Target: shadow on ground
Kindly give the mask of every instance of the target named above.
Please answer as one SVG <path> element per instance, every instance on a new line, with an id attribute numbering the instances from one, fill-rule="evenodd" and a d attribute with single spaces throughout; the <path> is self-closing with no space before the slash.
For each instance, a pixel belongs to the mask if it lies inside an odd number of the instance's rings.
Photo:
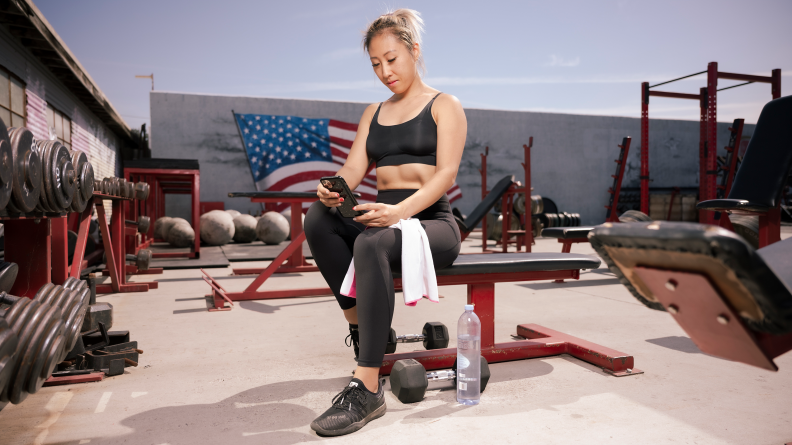
<path id="1" fill-rule="evenodd" d="M 90 444 L 154 444 L 185 445 L 226 443 L 231 444 L 260 443 L 286 445 L 325 439 L 309 431 L 309 425 L 325 408 L 329 408 L 333 395 L 347 384 L 349 377 L 291 381 L 269 384 L 242 392 L 217 403 L 162 407 L 127 417 L 120 424 L 132 430 L 128 435 L 92 439 Z M 452 383 L 432 383 L 425 398 L 421 403 L 401 404 L 389 394 L 390 386 L 386 377 L 384 387 L 387 392 L 388 414 L 367 426 L 367 430 L 384 428 L 399 422 L 410 423 L 424 423 L 471 408 L 457 404 Z M 544 361 L 497 363 L 489 385 L 516 380 L 526 380 L 546 375 L 553 371 L 553 366 Z M 524 410 L 529 411 L 543 406 L 526 404 Z M 483 414 L 489 416 L 501 414 L 494 411 Z M 563 403 L 572 403 L 577 400 L 576 396 Z M 321 406 L 317 411 L 305 405 Z M 411 411 L 404 417 L 396 413 Z"/>

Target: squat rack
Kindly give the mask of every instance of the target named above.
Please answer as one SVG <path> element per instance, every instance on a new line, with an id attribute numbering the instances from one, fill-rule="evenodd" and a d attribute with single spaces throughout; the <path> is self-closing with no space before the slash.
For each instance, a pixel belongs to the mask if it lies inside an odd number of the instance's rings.
<path id="1" fill-rule="evenodd" d="M 642 96 L 641 107 L 641 164 L 640 179 L 641 185 L 640 200 L 641 212 L 649 214 L 649 168 L 648 164 L 649 144 L 649 96 L 695 100 L 699 101 L 700 111 L 699 170 L 699 201 L 716 199 L 717 157 L 717 92 L 753 83 L 770 83 L 772 99 L 781 98 L 781 69 L 773 69 L 770 76 L 762 76 L 724 72 L 718 71 L 718 62 L 710 62 L 706 70 L 649 86 L 649 82 L 643 82 L 641 88 Z M 700 89 L 699 94 L 678 93 L 651 90 L 656 87 L 705 73 L 707 74 L 707 86 Z M 707 224 L 715 224 L 715 212 L 699 211 L 699 222 Z M 726 79 L 744 81 L 744 83 L 718 89 L 718 79 Z"/>

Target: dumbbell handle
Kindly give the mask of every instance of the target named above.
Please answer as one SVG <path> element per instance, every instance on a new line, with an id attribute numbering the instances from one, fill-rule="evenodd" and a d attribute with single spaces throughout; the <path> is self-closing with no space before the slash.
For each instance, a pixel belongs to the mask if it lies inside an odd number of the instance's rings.
<path id="1" fill-rule="evenodd" d="M 427 337 L 422 334 L 407 334 L 405 335 L 400 335 L 396 337 L 396 342 L 399 343 L 423 342 Z"/>
<path id="2" fill-rule="evenodd" d="M 5 292 L 0 292 L 0 304 L 6 304 L 11 305 L 23 297 L 15 296 L 9 294 Z"/>
<path id="3" fill-rule="evenodd" d="M 137 261 L 137 256 L 132 254 L 126 254 L 126 260 L 129 261 Z"/>
<path id="4" fill-rule="evenodd" d="M 426 377 L 427 375 L 427 380 L 432 381 L 443 381 L 452 380 L 456 378 L 456 374 L 454 370 L 441 370 L 437 371 L 427 372 Z"/>

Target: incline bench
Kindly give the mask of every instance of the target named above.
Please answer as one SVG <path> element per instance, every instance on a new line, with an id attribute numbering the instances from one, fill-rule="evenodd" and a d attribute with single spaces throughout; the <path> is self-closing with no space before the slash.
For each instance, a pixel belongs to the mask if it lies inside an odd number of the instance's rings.
<path id="1" fill-rule="evenodd" d="M 738 234 L 716 226 L 675 222 L 652 222 L 625 224 L 606 223 L 594 229 L 590 237 L 591 244 L 611 270 L 640 302 L 653 309 L 668 311 L 696 345 L 705 353 L 774 371 L 778 369 L 772 359 L 792 349 L 792 238 L 755 250 Z"/>
<path id="2" fill-rule="evenodd" d="M 502 343 L 495 343 L 494 321 L 495 284 L 505 282 L 520 282 L 542 280 L 579 279 L 580 269 L 594 269 L 600 266 L 600 260 L 594 256 L 563 253 L 503 253 L 498 255 L 482 254 L 460 255 L 452 266 L 437 271 L 438 285 L 467 285 L 468 293 L 467 302 L 475 305 L 475 311 L 482 323 L 481 351 L 489 363 L 550 356 L 566 353 L 595 365 L 616 376 L 622 376 L 642 373 L 634 367 L 633 356 L 533 324 L 518 325 L 516 335 L 525 339 Z M 436 350 L 386 354 L 380 373 L 387 376 L 396 360 L 412 358 L 422 363 L 427 370 L 450 368 L 456 358 L 456 348 L 447 348 Z M 223 309 L 225 301 L 233 305 L 232 301 L 282 298 L 276 294 L 255 291 L 227 292 L 219 283 L 204 272 L 206 281 L 210 284 L 215 308 Z M 394 283 L 396 290 L 401 289 L 401 277 L 395 273 Z"/>

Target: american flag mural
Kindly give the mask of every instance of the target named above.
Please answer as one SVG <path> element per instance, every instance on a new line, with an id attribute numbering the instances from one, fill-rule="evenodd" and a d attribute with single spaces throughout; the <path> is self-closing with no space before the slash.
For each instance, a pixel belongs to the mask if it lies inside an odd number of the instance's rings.
<path id="1" fill-rule="evenodd" d="M 358 125 L 329 119 L 312 119 L 294 116 L 243 114 L 234 114 L 246 151 L 255 183 L 258 191 L 291 191 L 308 192 L 315 191 L 319 178 L 334 175 L 346 161 L 356 134 Z M 361 196 L 359 202 L 374 202 L 377 194 L 375 171 L 372 167 L 356 190 Z M 462 196 L 460 187 L 455 183 L 448 191 L 449 200 L 453 202 Z"/>

